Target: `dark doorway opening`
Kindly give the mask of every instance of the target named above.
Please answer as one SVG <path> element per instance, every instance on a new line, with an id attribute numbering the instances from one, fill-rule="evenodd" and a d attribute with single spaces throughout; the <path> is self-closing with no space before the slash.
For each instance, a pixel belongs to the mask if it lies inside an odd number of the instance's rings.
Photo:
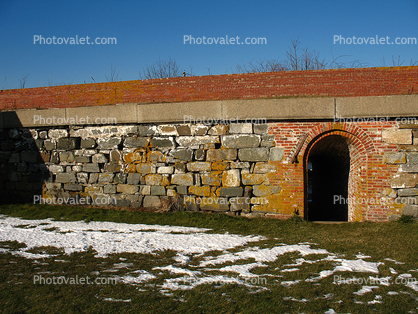
<path id="1" fill-rule="evenodd" d="M 307 216 L 307 220 L 312 221 L 348 221 L 348 186 L 350 166 L 350 156 L 346 138 L 339 135 L 330 135 L 316 142 L 310 151 L 306 165 L 307 177 Z"/>

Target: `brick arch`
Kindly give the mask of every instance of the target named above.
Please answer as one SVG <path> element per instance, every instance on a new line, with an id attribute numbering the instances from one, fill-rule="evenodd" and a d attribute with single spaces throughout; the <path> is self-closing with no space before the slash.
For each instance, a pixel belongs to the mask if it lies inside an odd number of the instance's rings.
<path id="1" fill-rule="evenodd" d="M 305 154 L 307 148 L 312 141 L 325 134 L 327 134 L 330 132 L 342 132 L 341 134 L 335 133 L 333 135 L 341 135 L 349 138 L 354 139 L 359 141 L 360 145 L 364 146 L 367 155 L 376 155 L 377 151 L 372 140 L 369 136 L 363 129 L 352 123 L 334 123 L 330 122 L 328 123 L 322 123 L 313 128 L 308 131 L 308 137 L 300 152 L 302 155 Z"/>
<path id="2" fill-rule="evenodd" d="M 350 156 L 350 167 L 348 187 L 348 199 L 352 201 L 348 205 L 348 221 L 363 221 L 367 211 L 367 206 L 352 200 L 360 200 L 365 199 L 367 192 L 367 188 L 366 184 L 367 180 L 367 175 L 368 157 L 376 151 L 371 140 L 362 130 L 354 126 L 350 126 L 349 129 L 356 131 L 356 135 L 343 129 L 330 129 L 317 127 L 312 130 L 308 136 L 308 141 L 303 148 L 304 186 L 305 193 L 304 202 L 305 212 L 307 208 L 307 164 L 310 153 L 315 144 L 324 138 L 333 135 L 338 135 L 346 138 Z M 314 133 L 319 133 L 315 136 L 311 137 Z"/>

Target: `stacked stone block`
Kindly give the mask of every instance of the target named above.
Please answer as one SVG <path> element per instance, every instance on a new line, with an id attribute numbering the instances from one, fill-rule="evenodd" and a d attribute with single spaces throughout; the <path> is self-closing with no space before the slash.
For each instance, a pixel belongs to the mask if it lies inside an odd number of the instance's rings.
<path id="1" fill-rule="evenodd" d="M 248 213 L 259 210 L 259 205 L 263 203 L 263 197 L 280 193 L 280 187 L 271 185 L 269 179 L 272 163 L 283 160 L 283 149 L 275 146 L 274 138 L 267 133 L 269 126 L 248 123 L 225 125 L 141 125 L 55 128 L 31 130 L 23 129 L 9 130 L 7 138 L 3 136 L 2 171 L 9 176 L 2 179 L 2 186 L 13 190 L 24 182 L 32 173 L 37 179 L 36 183 L 44 199 L 62 199 L 67 200 L 86 198 L 96 205 L 107 205 L 154 208 L 158 208 L 173 199 L 180 199 L 185 209 L 241 213 Z M 30 192 L 32 186 L 24 188 Z"/>
<path id="2" fill-rule="evenodd" d="M 384 192 L 387 196 L 394 199 L 396 203 L 405 205 L 402 209 L 401 214 L 414 216 L 418 220 L 418 123 L 400 123 L 398 128 L 387 130 L 383 130 L 382 135 L 382 141 L 393 144 L 397 144 L 397 152 L 386 153 L 384 156 L 384 162 L 387 164 L 398 165 L 398 171 L 391 180 L 391 189 L 386 189 Z M 401 215 L 394 215 L 389 218 L 393 220 L 398 219 Z"/>

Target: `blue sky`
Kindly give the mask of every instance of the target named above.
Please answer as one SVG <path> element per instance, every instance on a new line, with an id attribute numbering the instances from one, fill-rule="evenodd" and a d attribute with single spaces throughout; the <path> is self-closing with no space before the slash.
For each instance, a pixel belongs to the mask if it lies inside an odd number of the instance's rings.
<path id="1" fill-rule="evenodd" d="M 170 1 L 166 0 L 140 1 L 64 1 L 0 0 L 0 89 L 20 88 L 19 80 L 27 75 L 26 87 L 34 87 L 67 84 L 76 84 L 107 81 L 106 76 L 110 76 L 111 66 L 115 69 L 119 80 L 139 80 L 139 73 L 143 68 L 159 59 L 173 58 L 188 73 L 199 75 L 236 73 L 236 65 L 254 60 L 278 58 L 284 60 L 292 39 L 299 39 L 301 48 L 307 47 L 320 53 L 321 57 L 327 60 L 343 55 L 339 60 L 347 62 L 358 60 L 365 66 L 383 66 L 383 57 L 387 66 L 392 65 L 392 58 L 404 60 L 404 65 L 409 65 L 411 60 L 418 61 L 418 44 L 400 45 L 334 44 L 334 35 L 340 35 L 345 38 L 354 37 L 390 37 L 391 42 L 398 38 L 418 37 L 418 0 L 385 1 L 327 1 L 323 0 L 267 1 Z M 268 44 L 260 45 L 192 45 L 183 43 L 184 35 L 190 35 L 194 37 L 240 37 L 241 41 L 248 37 L 265 37 Z M 89 36 L 91 42 L 97 37 L 116 37 L 117 45 L 74 45 L 34 44 L 34 35 L 60 38 Z"/>

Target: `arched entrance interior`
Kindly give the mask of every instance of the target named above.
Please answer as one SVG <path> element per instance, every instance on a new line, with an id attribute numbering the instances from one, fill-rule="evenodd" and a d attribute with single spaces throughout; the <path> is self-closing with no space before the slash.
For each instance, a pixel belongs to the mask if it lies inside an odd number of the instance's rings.
<path id="1" fill-rule="evenodd" d="M 348 221 L 349 215 L 348 203 L 350 167 L 350 152 L 346 137 L 339 135 L 330 135 L 313 142 L 313 145 L 305 157 L 305 218 L 310 221 Z"/>

